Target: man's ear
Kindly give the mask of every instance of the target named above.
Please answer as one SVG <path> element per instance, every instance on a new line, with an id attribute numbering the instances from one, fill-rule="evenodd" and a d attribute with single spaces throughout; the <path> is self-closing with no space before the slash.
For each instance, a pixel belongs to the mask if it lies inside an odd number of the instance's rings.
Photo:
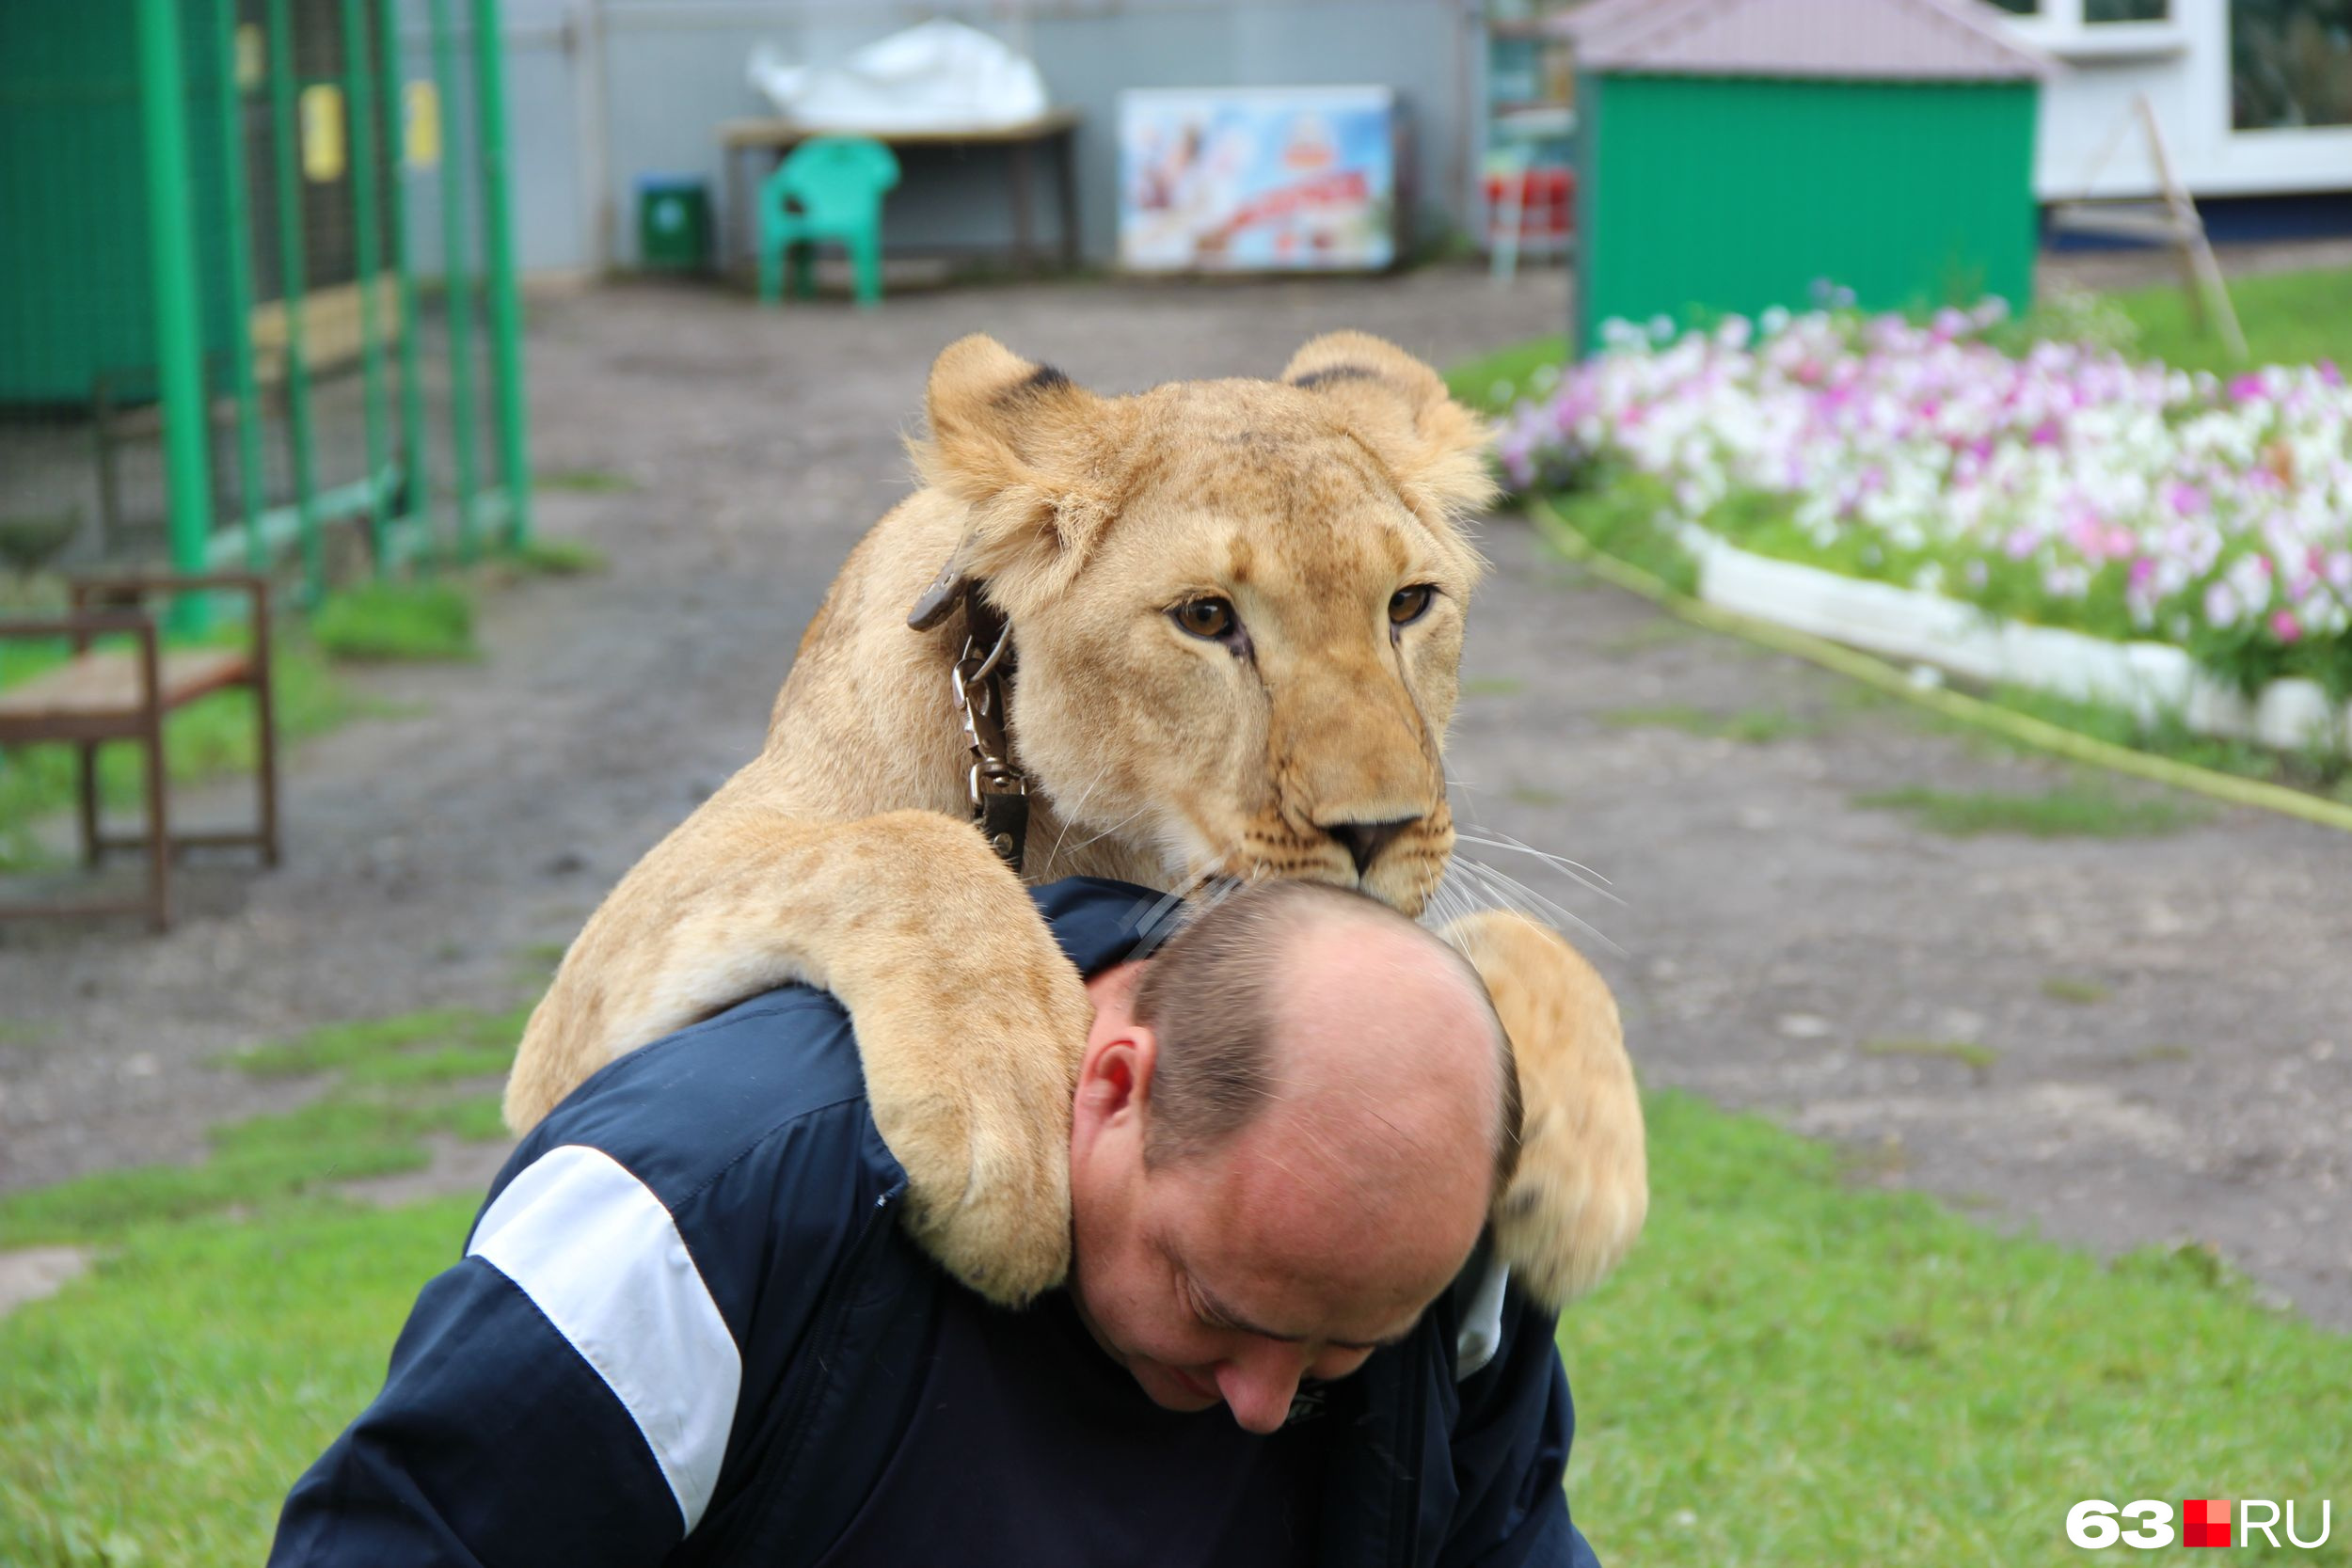
<path id="1" fill-rule="evenodd" d="M 1073 1110 L 1075 1124 L 1090 1135 L 1125 1117 L 1139 1133 L 1146 1125 L 1156 1069 L 1157 1041 L 1154 1030 L 1131 1021 L 1114 1031 L 1099 1032 L 1090 1042 L 1079 1067 Z"/>
<path id="2" fill-rule="evenodd" d="M 999 603 L 1066 588 L 1115 512 L 1120 499 L 1113 460 L 1126 418 L 1120 400 L 1101 398 L 1072 382 L 1058 370 L 1021 358 L 992 339 L 976 333 L 948 346 L 934 362 L 927 391 L 928 438 L 910 445 L 923 481 L 966 503 L 969 513 L 964 533 L 937 578 L 909 617 L 922 627 L 943 619 L 968 581 L 990 580 Z"/>
<path id="3" fill-rule="evenodd" d="M 1432 523 L 1452 526 L 1492 502 L 1497 492 L 1485 458 L 1489 433 L 1483 420 L 1452 399 L 1441 377 L 1426 364 L 1383 339 L 1357 331 L 1340 331 L 1316 338 L 1301 347 L 1279 379 L 1326 402 L 1331 414 L 1383 463 L 1407 500 Z"/>

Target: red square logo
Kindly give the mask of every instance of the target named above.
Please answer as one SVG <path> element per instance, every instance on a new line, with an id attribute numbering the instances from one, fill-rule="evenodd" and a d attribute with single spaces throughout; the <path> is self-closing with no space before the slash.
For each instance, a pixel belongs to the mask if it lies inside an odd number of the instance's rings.
<path id="1" fill-rule="evenodd" d="M 2232 1545 L 2230 1524 L 2231 1502 L 2226 1499 L 2189 1499 L 2183 1502 L 2183 1544 L 2189 1547 L 2228 1547 Z"/>

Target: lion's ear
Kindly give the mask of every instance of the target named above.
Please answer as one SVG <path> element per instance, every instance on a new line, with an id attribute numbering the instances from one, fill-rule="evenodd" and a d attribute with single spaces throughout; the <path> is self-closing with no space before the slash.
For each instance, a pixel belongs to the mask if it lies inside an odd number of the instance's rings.
<path id="1" fill-rule="evenodd" d="M 1385 463 L 1407 499 L 1440 517 L 1457 519 L 1490 503 L 1497 492 L 1484 457 L 1489 433 L 1481 419 L 1451 399 L 1442 378 L 1425 363 L 1382 339 L 1358 331 L 1341 331 L 1315 338 L 1301 348 L 1282 372 L 1281 381 L 1327 401 L 1333 413 Z"/>
<path id="2" fill-rule="evenodd" d="M 971 508 L 967 529 L 953 556 L 909 618 L 913 625 L 937 624 L 968 579 L 997 582 L 999 598 L 1052 592 L 1073 576 L 1117 505 L 1108 459 L 1120 423 L 1119 400 L 1101 398 L 1075 384 L 1057 369 L 1025 360 L 983 334 L 951 343 L 934 362 L 927 393 L 929 438 L 912 445 L 924 483 L 953 495 Z"/>

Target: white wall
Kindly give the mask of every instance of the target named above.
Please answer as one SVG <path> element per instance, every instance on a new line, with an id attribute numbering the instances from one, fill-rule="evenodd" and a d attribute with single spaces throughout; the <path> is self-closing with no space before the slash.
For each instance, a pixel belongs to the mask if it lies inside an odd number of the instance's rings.
<path id="1" fill-rule="evenodd" d="M 723 119 L 771 113 L 745 82 L 744 64 L 754 43 L 767 40 L 793 58 L 822 63 L 930 15 L 952 15 L 993 33 L 1038 60 L 1054 100 L 1083 112 L 1076 145 L 1083 248 L 1089 261 L 1108 261 L 1115 252 L 1116 101 L 1125 87 L 1378 84 L 1398 88 L 1414 125 L 1417 228 L 1423 237 L 1463 218 L 1468 144 L 1476 0 L 503 0 L 518 246 L 526 270 L 634 264 L 636 182 L 644 175 L 704 177 L 717 204 L 726 199 L 716 129 Z M 1003 175 L 993 152 L 959 165 L 929 156 L 912 168 L 885 215 L 889 240 L 917 247 L 999 245 L 1010 230 Z M 1051 247 L 1059 218 L 1041 158 L 1031 206 L 1041 245 Z M 732 251 L 731 214 L 720 211 L 723 240 Z"/>
<path id="2" fill-rule="evenodd" d="M 2237 132 L 2232 131 L 2228 0 L 2171 0 L 2172 20 L 2160 24 L 2084 24 L 2080 0 L 2041 0 L 2042 15 L 2007 21 L 2015 36 L 2057 56 L 2066 69 L 2043 88 L 2037 149 L 2037 196 L 2049 200 L 2081 196 L 2104 148 L 2114 146 L 2089 194 L 2140 197 L 2156 192 L 2158 181 L 2136 123 L 2118 140 L 2137 94 L 2150 96 L 2178 177 L 2197 196 L 2232 196 L 2352 188 L 2352 126 L 2315 130 Z"/>

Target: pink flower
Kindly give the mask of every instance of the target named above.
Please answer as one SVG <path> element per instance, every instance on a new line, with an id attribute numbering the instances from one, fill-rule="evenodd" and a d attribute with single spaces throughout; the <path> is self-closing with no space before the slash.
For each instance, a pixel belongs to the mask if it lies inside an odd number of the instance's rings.
<path id="1" fill-rule="evenodd" d="M 2303 635 L 2301 626 L 2291 610 L 2282 609 L 2274 612 L 2270 618 L 2269 626 L 2274 637 L 2280 643 L 2294 643 Z"/>

